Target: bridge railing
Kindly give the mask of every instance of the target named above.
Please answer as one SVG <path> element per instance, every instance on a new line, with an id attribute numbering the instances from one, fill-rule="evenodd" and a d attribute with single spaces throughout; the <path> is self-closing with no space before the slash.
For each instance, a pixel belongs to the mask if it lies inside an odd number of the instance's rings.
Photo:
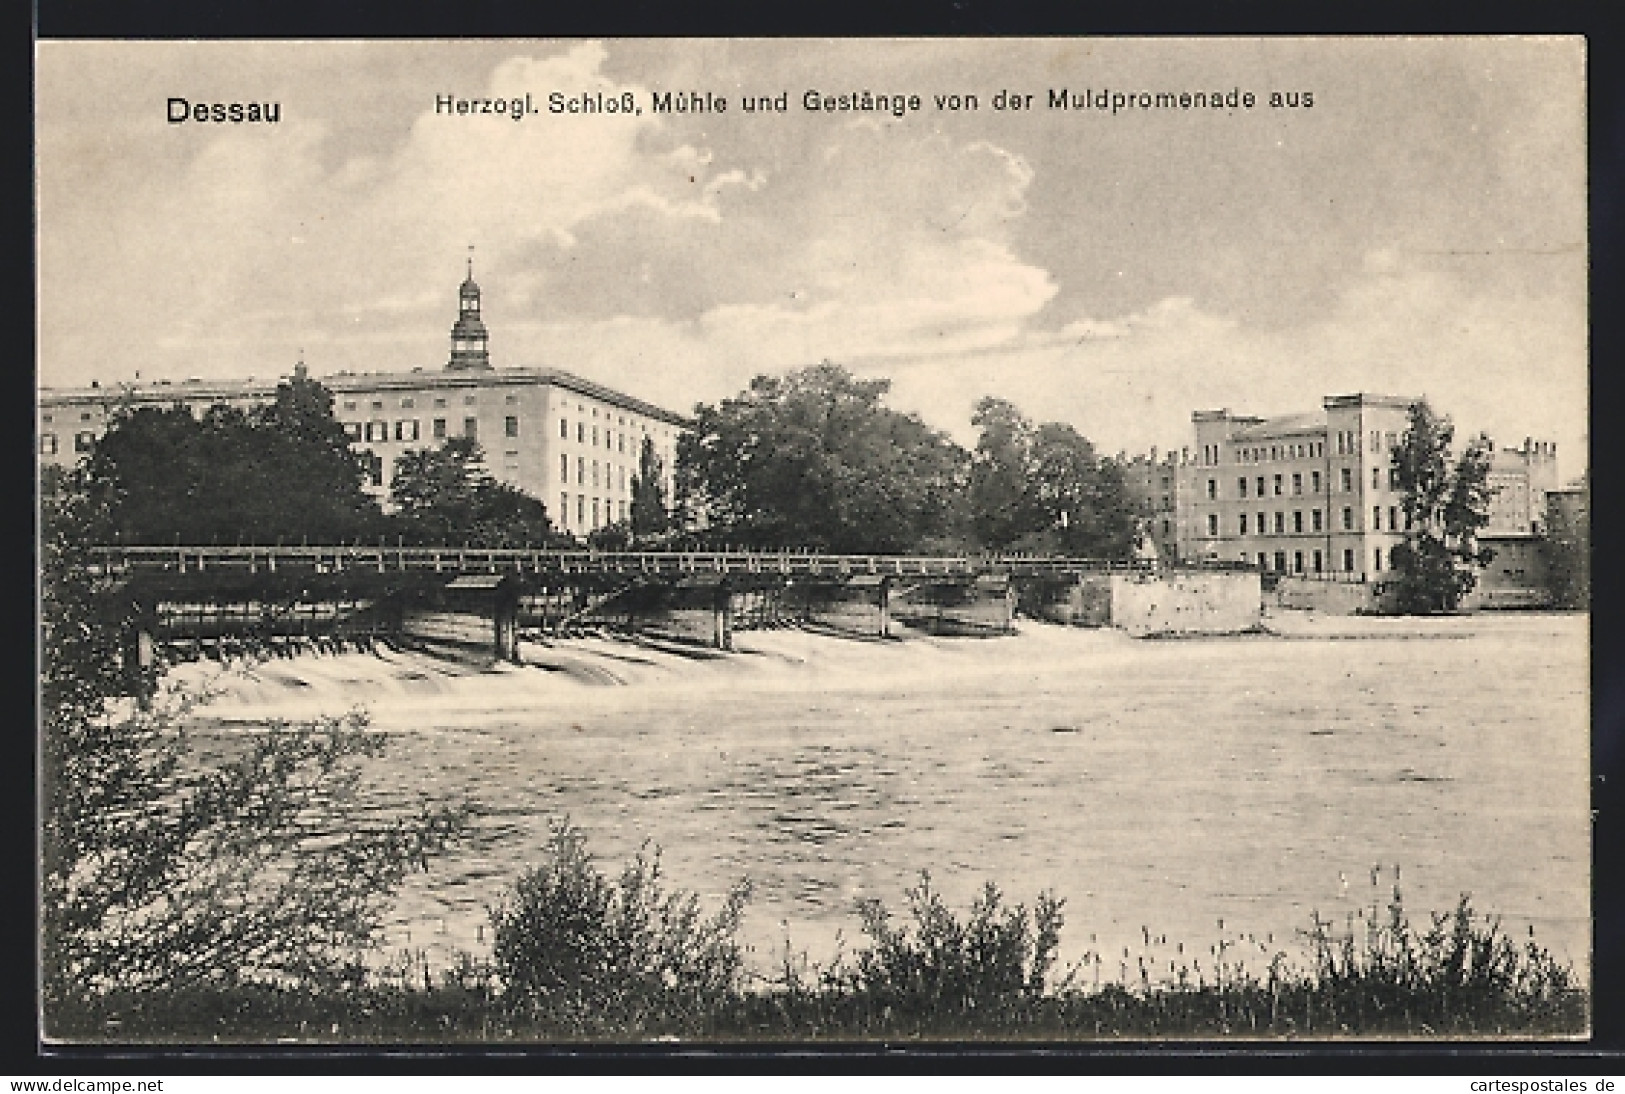
<path id="1" fill-rule="evenodd" d="M 522 574 L 644 573 L 654 575 L 710 575 L 753 574 L 799 576 L 895 575 L 912 577 L 961 576 L 994 573 L 1026 575 L 1143 570 L 1145 563 L 1038 555 L 955 555 L 826 554 L 796 551 L 606 551 L 590 549 L 551 550 L 516 548 L 357 546 L 101 546 L 92 549 L 96 571 L 112 575 L 139 573 L 277 572 L 280 568 L 333 574 L 345 571 Z"/>

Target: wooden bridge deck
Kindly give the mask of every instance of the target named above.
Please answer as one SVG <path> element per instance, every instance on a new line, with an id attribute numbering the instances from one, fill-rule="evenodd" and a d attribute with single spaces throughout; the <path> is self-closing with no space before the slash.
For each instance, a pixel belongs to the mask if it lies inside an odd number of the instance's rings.
<path id="1" fill-rule="evenodd" d="M 765 575 L 841 579 L 860 575 L 959 578 L 993 575 L 1030 577 L 1144 569 L 1144 564 L 1049 556 L 941 556 L 824 554 L 809 552 L 714 551 L 625 551 L 359 546 L 137 546 L 93 548 L 96 571 L 121 577 L 139 574 L 272 573 L 288 570 L 322 573 L 346 572 L 528 575 Z"/>

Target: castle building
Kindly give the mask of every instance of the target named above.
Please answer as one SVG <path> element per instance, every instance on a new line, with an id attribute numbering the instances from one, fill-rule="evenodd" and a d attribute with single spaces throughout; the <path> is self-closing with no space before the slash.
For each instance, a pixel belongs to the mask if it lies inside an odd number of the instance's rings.
<path id="1" fill-rule="evenodd" d="M 476 439 L 484 451 L 486 468 L 495 478 L 545 502 L 555 527 L 578 536 L 629 518 L 632 480 L 636 476 L 644 438 L 650 438 L 662 464 L 666 499 L 673 497 L 677 438 L 687 421 L 678 414 L 557 368 L 493 367 L 481 310 L 481 289 L 469 272 L 459 289 L 457 318 L 451 330 L 450 356 L 442 369 L 386 373 L 335 373 L 319 379 L 334 395 L 334 415 L 344 426 L 354 447 L 370 456 L 369 491 L 386 501 L 396 461 L 407 451 L 436 446 L 454 435 Z M 244 408 L 274 399 L 277 380 L 193 381 L 154 381 L 74 389 L 42 389 L 39 397 L 38 450 L 43 464 L 72 465 L 90 451 L 118 410 L 128 407 L 184 405 L 196 414 L 217 403 Z"/>
<path id="2" fill-rule="evenodd" d="M 1331 576 L 1353 580 L 1382 580 L 1391 567 L 1392 550 L 1404 537 L 1401 497 L 1390 455 L 1407 428 L 1410 398 L 1357 394 L 1325 397 L 1321 411 L 1266 419 L 1234 414 L 1228 409 L 1193 412 L 1196 445 L 1182 465 L 1177 500 L 1179 558 L 1242 562 L 1272 573 Z"/>

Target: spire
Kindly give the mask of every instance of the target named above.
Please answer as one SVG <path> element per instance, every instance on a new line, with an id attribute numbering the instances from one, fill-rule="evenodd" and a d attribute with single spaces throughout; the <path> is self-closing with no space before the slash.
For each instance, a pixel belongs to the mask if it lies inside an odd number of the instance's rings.
<path id="1" fill-rule="evenodd" d="M 491 368 L 487 346 L 488 333 L 481 319 L 481 291 L 472 274 L 472 244 L 467 260 L 467 275 L 459 290 L 459 304 L 458 317 L 451 331 L 451 354 L 446 367 L 450 370 L 482 370 Z"/>

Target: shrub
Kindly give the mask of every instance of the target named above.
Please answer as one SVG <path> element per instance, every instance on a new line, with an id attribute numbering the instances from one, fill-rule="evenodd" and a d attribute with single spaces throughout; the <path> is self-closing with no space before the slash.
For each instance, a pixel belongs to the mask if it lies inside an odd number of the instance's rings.
<path id="1" fill-rule="evenodd" d="M 889 912 L 877 899 L 859 902 L 861 926 L 873 945 L 857 953 L 852 986 L 900 1019 L 935 1020 L 976 1013 L 979 1022 L 997 1022 L 1014 1016 L 1044 994 L 1046 978 L 1054 963 L 1063 921 L 1062 901 L 1048 892 L 1041 893 L 1031 914 L 1022 904 L 1007 908 L 997 887 L 988 882 L 961 923 L 931 887 L 930 874 L 922 872 L 919 885 L 905 891 L 912 925 L 893 926 Z"/>
<path id="2" fill-rule="evenodd" d="M 511 893 L 490 910 L 494 933 L 493 957 L 508 1006 L 542 1025 L 577 1034 L 605 1033 L 696 1032 L 709 1014 L 743 987 L 744 956 L 736 937 L 749 892 L 747 882 L 734 887 L 715 916 L 703 918 L 697 895 L 683 890 L 664 892 L 660 878 L 659 850 L 647 844 L 613 881 L 597 869 L 581 832 L 565 820 L 554 824 L 546 861 L 522 874 Z"/>

